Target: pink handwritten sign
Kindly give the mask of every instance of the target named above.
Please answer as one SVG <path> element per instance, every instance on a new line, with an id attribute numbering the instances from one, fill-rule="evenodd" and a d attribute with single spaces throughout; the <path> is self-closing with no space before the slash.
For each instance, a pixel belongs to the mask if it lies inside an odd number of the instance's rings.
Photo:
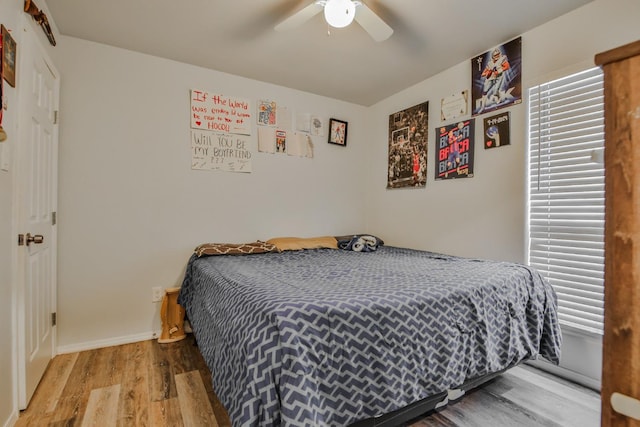
<path id="1" fill-rule="evenodd" d="M 251 106 L 249 101 L 243 99 L 214 94 L 200 90 L 192 89 L 190 102 L 191 110 L 191 128 L 196 129 L 233 134 L 251 135 L 251 125 L 253 121 Z"/>

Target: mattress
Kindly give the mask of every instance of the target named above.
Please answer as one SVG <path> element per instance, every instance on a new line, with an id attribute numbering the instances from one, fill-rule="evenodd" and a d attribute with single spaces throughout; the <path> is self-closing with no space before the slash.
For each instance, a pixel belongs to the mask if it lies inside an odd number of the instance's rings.
<path id="1" fill-rule="evenodd" d="M 556 311 L 557 305 L 553 289 L 534 269 L 521 264 L 455 257 L 436 253 L 381 245 L 374 253 L 327 249 L 301 250 L 238 256 L 190 257 L 178 301 L 185 309 L 201 351 L 211 371 L 214 388 L 235 426 L 342 426 L 384 414 L 454 388 L 474 378 L 501 371 L 524 360 L 541 356 L 554 363 L 559 363 L 561 338 Z"/>

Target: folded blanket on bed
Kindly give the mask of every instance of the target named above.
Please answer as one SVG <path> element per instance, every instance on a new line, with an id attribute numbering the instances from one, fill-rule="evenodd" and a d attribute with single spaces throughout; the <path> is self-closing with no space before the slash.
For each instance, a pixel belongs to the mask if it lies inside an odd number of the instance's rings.
<path id="1" fill-rule="evenodd" d="M 382 240 L 375 236 L 363 234 L 358 235 L 354 235 L 349 238 L 340 238 L 338 241 L 338 246 L 340 249 L 352 251 L 363 252 L 371 252 L 377 250 L 378 247 L 383 245 L 384 243 Z"/>
<path id="2" fill-rule="evenodd" d="M 271 252 L 277 252 L 278 248 L 274 245 L 270 243 L 259 241 L 254 242 L 236 244 L 230 243 L 208 243 L 202 244 L 195 248 L 194 252 L 199 257 L 217 255 L 243 255 L 264 253 Z"/>

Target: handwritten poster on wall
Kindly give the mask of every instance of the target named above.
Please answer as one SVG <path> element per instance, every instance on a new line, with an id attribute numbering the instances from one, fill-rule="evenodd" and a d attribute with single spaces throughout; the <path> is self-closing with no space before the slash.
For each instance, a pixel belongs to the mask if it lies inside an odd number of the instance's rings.
<path id="1" fill-rule="evenodd" d="M 250 102 L 239 98 L 210 93 L 206 91 L 191 89 L 191 128 L 211 131 L 245 135 L 251 135 L 251 126 L 253 118 Z"/>
<path id="2" fill-rule="evenodd" d="M 210 132 L 192 129 L 191 134 L 192 164 L 192 169 L 201 170 L 215 170 L 235 172 L 251 172 L 251 162 L 252 154 L 249 148 L 249 138 L 244 135 L 236 135 Z"/>
<path id="3" fill-rule="evenodd" d="M 253 115 L 249 101 L 238 98 L 209 93 L 205 91 L 192 89 L 191 94 L 190 106 L 191 124 L 191 132 L 192 170 L 216 170 L 234 172 L 251 172 L 251 142 L 250 138 Z"/>

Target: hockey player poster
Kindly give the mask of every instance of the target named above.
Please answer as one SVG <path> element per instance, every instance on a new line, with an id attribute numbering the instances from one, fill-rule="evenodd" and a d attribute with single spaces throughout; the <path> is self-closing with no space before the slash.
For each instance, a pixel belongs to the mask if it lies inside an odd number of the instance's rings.
<path id="1" fill-rule="evenodd" d="M 388 181 L 387 188 L 416 187 L 426 187 L 428 123 L 428 101 L 390 115 L 389 121 Z"/>
<path id="2" fill-rule="evenodd" d="M 487 149 L 510 145 L 510 116 L 508 111 L 501 114 L 485 118 L 484 119 L 484 148 Z"/>
<path id="3" fill-rule="evenodd" d="M 521 89 L 521 55 L 522 39 L 519 37 L 513 40 L 477 56 L 471 60 L 472 76 L 472 107 L 474 116 L 480 114 L 496 110 L 511 105 L 522 102 Z"/>
<path id="4" fill-rule="evenodd" d="M 473 177 L 474 147 L 474 118 L 454 124 L 447 125 L 436 129 L 436 157 L 435 180 Z"/>

